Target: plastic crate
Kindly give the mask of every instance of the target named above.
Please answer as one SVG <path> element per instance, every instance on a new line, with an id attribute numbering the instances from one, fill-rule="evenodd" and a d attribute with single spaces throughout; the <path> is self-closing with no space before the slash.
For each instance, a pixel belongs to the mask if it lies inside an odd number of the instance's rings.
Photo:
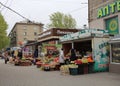
<path id="1" fill-rule="evenodd" d="M 84 74 L 84 68 L 83 64 L 78 64 L 78 74 Z"/>
<path id="2" fill-rule="evenodd" d="M 84 65 L 84 74 L 88 74 L 88 64 L 86 63 L 82 64 Z"/>
<path id="3" fill-rule="evenodd" d="M 44 71 L 50 71 L 50 67 L 46 66 L 48 67 L 44 67 Z"/>
<path id="4" fill-rule="evenodd" d="M 78 75 L 78 68 L 69 68 L 70 74 L 71 75 Z"/>
<path id="5" fill-rule="evenodd" d="M 94 70 L 94 62 L 89 62 L 88 67 L 88 73 L 94 73 L 93 68 Z"/>

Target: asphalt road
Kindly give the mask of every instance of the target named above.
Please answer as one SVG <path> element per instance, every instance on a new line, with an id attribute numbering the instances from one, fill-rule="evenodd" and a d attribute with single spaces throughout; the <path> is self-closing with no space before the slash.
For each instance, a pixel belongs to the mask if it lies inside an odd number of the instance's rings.
<path id="1" fill-rule="evenodd" d="M 4 64 L 4 61 L 2 60 L 0 60 L 0 86 L 120 86 L 120 75 L 106 72 L 102 73 L 87 74 L 83 75 L 62 75 L 61 76 L 60 71 L 52 71 L 48 72 L 42 71 L 39 69 L 35 67 L 37 66 L 26 66 L 28 67 L 22 66 L 15 66 L 12 64 Z"/>

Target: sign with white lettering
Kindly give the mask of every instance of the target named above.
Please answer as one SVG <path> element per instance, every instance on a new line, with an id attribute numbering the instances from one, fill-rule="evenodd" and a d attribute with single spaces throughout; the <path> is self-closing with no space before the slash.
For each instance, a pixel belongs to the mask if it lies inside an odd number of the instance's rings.
<path id="1" fill-rule="evenodd" d="M 74 32 L 67 31 L 57 30 L 57 34 L 72 34 Z"/>
<path id="2" fill-rule="evenodd" d="M 91 29 L 85 29 L 87 30 L 82 30 L 78 32 L 72 34 L 68 34 L 61 37 L 60 36 L 60 40 L 61 42 L 65 41 L 78 39 L 83 38 L 89 37 L 93 35 L 96 36 L 100 36 L 100 37 L 104 35 L 107 35 L 109 33 L 107 32 L 109 31 L 105 30 Z"/>
<path id="3" fill-rule="evenodd" d="M 40 34 L 39 34 L 38 38 L 39 40 L 50 37 L 55 36 L 57 37 L 62 36 L 67 34 L 71 34 L 79 31 L 76 29 L 61 29 L 57 28 L 53 28 L 51 29 L 50 29 Z"/>
<path id="4" fill-rule="evenodd" d="M 41 38 L 47 36 L 51 34 L 51 31 L 47 32 L 46 32 L 40 35 L 39 34 L 39 38 Z"/>

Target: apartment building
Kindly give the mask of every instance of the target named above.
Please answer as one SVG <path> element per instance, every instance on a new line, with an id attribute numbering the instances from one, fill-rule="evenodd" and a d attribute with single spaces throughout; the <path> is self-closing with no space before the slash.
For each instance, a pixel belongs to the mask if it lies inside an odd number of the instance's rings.
<path id="1" fill-rule="evenodd" d="M 12 29 L 8 36 L 10 37 L 10 47 L 22 46 L 23 45 L 28 41 L 33 41 L 37 40 L 38 34 L 40 34 L 43 30 L 43 24 L 42 23 L 28 22 L 17 22 Z"/>

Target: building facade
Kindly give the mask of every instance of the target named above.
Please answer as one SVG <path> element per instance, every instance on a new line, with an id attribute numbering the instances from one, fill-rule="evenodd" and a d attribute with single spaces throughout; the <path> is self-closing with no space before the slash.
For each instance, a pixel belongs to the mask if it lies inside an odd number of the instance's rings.
<path id="1" fill-rule="evenodd" d="M 88 7 L 89 15 L 89 27 L 91 28 L 106 29 L 108 30 L 110 34 L 119 34 L 120 32 L 119 28 L 120 24 L 120 22 L 118 22 L 120 19 L 120 1 L 118 0 L 88 0 L 88 5 L 89 3 Z"/>
<path id="2" fill-rule="evenodd" d="M 10 37 L 10 47 L 12 47 L 21 46 L 28 41 L 33 41 L 37 40 L 38 34 L 40 34 L 43 30 L 42 31 L 43 26 L 44 25 L 40 23 L 26 22 L 17 22 L 12 29 L 8 36 Z"/>
<path id="3" fill-rule="evenodd" d="M 89 26 L 90 28 L 94 28 L 108 30 L 109 34 L 113 35 L 115 36 L 120 34 L 120 28 L 119 30 L 120 24 L 120 0 L 88 0 L 88 9 L 89 13 L 88 11 L 89 15 L 88 13 L 89 17 Z M 120 42 L 116 41 L 118 42 L 114 42 L 113 39 L 110 44 L 110 60 L 109 71 L 111 72 L 120 73 L 120 61 L 119 52 L 118 50 L 120 49 L 118 49 L 120 45 Z"/>

